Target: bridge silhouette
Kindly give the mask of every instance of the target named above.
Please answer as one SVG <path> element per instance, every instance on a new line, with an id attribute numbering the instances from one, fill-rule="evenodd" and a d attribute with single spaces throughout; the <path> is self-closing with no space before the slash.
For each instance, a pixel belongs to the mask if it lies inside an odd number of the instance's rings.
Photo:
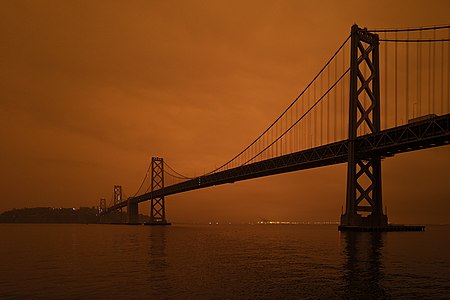
<path id="1" fill-rule="evenodd" d="M 166 163 L 163 158 L 153 157 L 141 185 L 134 196 L 125 198 L 121 185 L 115 185 L 111 206 L 107 206 L 104 197 L 100 202 L 100 213 L 105 214 L 126 208 L 129 224 L 138 223 L 138 204 L 144 201 L 150 201 L 150 225 L 167 225 L 165 210 L 165 197 L 183 192 L 260 177 L 343 163 L 347 163 L 347 187 L 345 211 L 341 216 L 340 230 L 423 230 L 423 227 L 396 227 L 389 225 L 387 215 L 383 212 L 381 166 L 382 160 L 400 153 L 447 145 L 450 140 L 450 25 L 415 28 L 370 30 L 353 25 L 350 34 L 313 79 L 276 120 L 250 144 L 230 160 L 219 167 L 200 176 L 191 177 L 183 175 Z"/>

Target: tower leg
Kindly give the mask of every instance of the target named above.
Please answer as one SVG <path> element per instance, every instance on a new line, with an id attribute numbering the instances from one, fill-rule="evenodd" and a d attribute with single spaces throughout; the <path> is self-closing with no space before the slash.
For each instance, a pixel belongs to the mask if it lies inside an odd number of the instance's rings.
<path id="1" fill-rule="evenodd" d="M 166 224 L 167 222 L 165 216 L 165 204 L 164 197 L 159 197 L 151 200 L 150 209 L 150 223 L 155 225 L 160 224 Z"/>
<path id="2" fill-rule="evenodd" d="M 381 159 L 378 157 L 352 160 L 348 165 L 347 188 L 346 211 L 341 217 L 341 226 L 388 226 L 387 216 L 383 214 L 382 207 L 381 172 Z"/>

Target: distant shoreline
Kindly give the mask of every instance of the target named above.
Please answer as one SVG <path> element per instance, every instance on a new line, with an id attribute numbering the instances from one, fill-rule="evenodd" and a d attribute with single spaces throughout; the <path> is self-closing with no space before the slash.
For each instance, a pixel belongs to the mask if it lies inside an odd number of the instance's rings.
<path id="1" fill-rule="evenodd" d="M 104 216 L 99 214 L 98 208 L 94 207 L 66 208 L 37 207 L 35 208 L 28 208 L 14 209 L 0 213 L 0 223 L 42 224 L 92 224 L 115 223 L 125 222 L 127 217 L 125 212 L 114 212 Z M 143 215 L 139 215 L 140 221 L 145 222 L 148 217 Z"/>

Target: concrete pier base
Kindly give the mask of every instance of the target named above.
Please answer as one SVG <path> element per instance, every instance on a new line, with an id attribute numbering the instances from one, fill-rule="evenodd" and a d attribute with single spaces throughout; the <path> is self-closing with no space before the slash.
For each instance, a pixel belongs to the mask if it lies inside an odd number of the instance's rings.
<path id="1" fill-rule="evenodd" d="M 138 224 L 139 219 L 138 214 L 138 203 L 133 203 L 130 201 L 128 201 L 127 206 L 127 217 L 128 215 L 127 223 L 130 224 Z"/>
<path id="2" fill-rule="evenodd" d="M 150 223 L 145 223 L 142 225 L 151 226 L 168 226 L 172 224 L 169 222 L 148 222 Z"/>
<path id="3" fill-rule="evenodd" d="M 365 217 L 362 216 L 356 213 L 352 213 L 354 214 L 347 214 L 341 215 L 341 219 L 340 226 L 347 226 L 370 227 L 384 227 L 388 226 L 388 220 L 387 216 L 381 213 L 379 214 L 371 214 Z"/>
<path id="4" fill-rule="evenodd" d="M 359 226 L 339 225 L 337 230 L 342 231 L 365 232 L 388 232 L 409 231 L 425 231 L 425 226 L 419 225 L 400 225 L 388 224 L 390 225 L 382 226 Z"/>
<path id="5" fill-rule="evenodd" d="M 109 223 L 107 224 L 116 225 L 143 225 L 143 223 L 131 223 L 125 222 L 127 223 Z"/>

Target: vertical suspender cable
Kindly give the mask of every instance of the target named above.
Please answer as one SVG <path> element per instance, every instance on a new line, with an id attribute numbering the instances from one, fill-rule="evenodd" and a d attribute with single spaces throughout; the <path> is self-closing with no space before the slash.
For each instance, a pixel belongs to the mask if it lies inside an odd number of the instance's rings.
<path id="1" fill-rule="evenodd" d="M 431 42 L 432 48 L 432 80 L 431 78 L 432 87 L 430 84 L 431 94 L 432 92 L 431 99 L 431 104 L 432 102 L 431 109 L 431 113 L 435 113 L 435 70 L 435 43 Z M 433 30 L 433 41 L 435 38 L 436 34 L 436 30 Z"/>
<path id="2" fill-rule="evenodd" d="M 263 149 L 265 148 L 268 143 L 266 144 L 267 139 L 268 141 L 268 136 L 270 131 L 266 132 L 263 136 Z M 263 152 L 264 156 L 263 154 L 264 159 L 267 159 L 268 158 L 268 154 L 270 150 L 269 149 Z"/>
<path id="3" fill-rule="evenodd" d="M 306 148 L 311 148 L 312 146 L 312 113 L 308 113 L 310 114 L 307 114 L 308 120 L 308 125 L 306 133 Z M 306 106 L 306 111 L 309 109 L 312 96 L 312 90 L 313 86 L 311 86 L 311 91 L 308 91 L 308 100 Z"/>
<path id="4" fill-rule="evenodd" d="M 263 147 L 264 143 L 264 134 L 259 140 L 258 148 L 258 152 L 260 152 Z M 259 155 L 259 160 L 263 160 L 263 153 L 261 153 L 260 157 Z"/>
<path id="5" fill-rule="evenodd" d="M 274 139 L 275 141 L 276 129 L 276 124 L 271 131 L 271 135 L 270 144 Z M 271 156 L 269 157 L 274 158 L 272 157 L 276 156 L 276 146 L 278 146 L 274 144 L 271 148 Z"/>
<path id="6" fill-rule="evenodd" d="M 282 155 L 287 154 L 288 152 L 287 143 L 287 139 L 288 135 L 286 135 L 281 138 L 282 144 Z M 288 113 L 286 113 L 285 116 L 285 120 L 282 127 L 282 130 L 281 135 L 284 131 L 285 133 L 285 128 L 288 128 Z"/>
<path id="7" fill-rule="evenodd" d="M 300 127 L 296 126 L 293 129 L 292 127 L 291 135 L 292 139 L 291 140 L 291 151 L 292 153 L 297 151 L 297 146 L 298 140 L 297 136 L 298 128 Z M 293 106 L 292 111 L 291 125 L 292 124 L 297 120 L 298 103 L 297 101 L 295 108 Z"/>
<path id="8" fill-rule="evenodd" d="M 243 158 L 243 162 L 240 164 L 243 165 L 247 160 L 248 162 L 248 157 L 251 157 L 252 153 L 252 151 L 254 144 L 250 147 L 244 152 Z"/>
<path id="9" fill-rule="evenodd" d="M 407 41 L 406 46 L 406 116 L 405 121 L 407 122 L 409 118 L 409 44 Z M 406 38 L 408 41 L 409 37 L 409 32 L 407 32 Z"/>
<path id="10" fill-rule="evenodd" d="M 277 155 L 283 155 L 283 139 L 281 138 L 278 143 L 279 145 L 279 154 Z M 280 119 L 279 134 L 277 134 L 277 138 L 282 134 L 283 130 L 283 117 Z"/>
<path id="11" fill-rule="evenodd" d="M 314 147 L 313 141 L 314 133 L 314 111 L 312 111 L 307 115 L 310 115 L 310 122 L 309 139 L 309 143 L 310 143 L 309 147 Z M 309 99 L 311 103 L 308 105 L 309 107 L 314 103 L 315 93 L 315 82 L 312 87 L 312 91 Z"/>
<path id="12" fill-rule="evenodd" d="M 302 131 L 304 127 L 304 122 L 295 127 L 297 127 L 297 129 L 298 141 L 296 150 L 299 151 L 302 149 Z M 304 97 L 300 100 L 300 111 L 302 114 L 303 109 L 303 105 Z M 296 119 L 300 118 L 299 117 L 298 110 L 299 108 L 297 107 Z"/>
<path id="13" fill-rule="evenodd" d="M 297 148 L 295 147 L 296 141 L 296 131 L 297 127 L 294 127 L 290 132 L 290 150 L 291 154 Z M 293 109 L 296 109 L 298 102 L 297 102 L 294 107 L 291 108 L 291 120 L 289 124 L 293 124 L 295 118 L 294 116 L 295 110 Z"/>
<path id="14" fill-rule="evenodd" d="M 397 126 L 398 125 L 397 120 L 397 77 L 398 69 L 397 71 L 398 63 L 398 56 L 397 58 L 398 52 L 397 53 L 398 50 L 397 43 L 395 43 L 394 48 L 395 53 L 394 57 L 395 61 L 394 66 L 394 106 L 394 114 L 395 126 Z M 395 34 L 395 38 L 397 41 L 397 31 Z"/>
<path id="15" fill-rule="evenodd" d="M 246 150 L 246 157 L 244 157 L 244 161 L 247 161 L 249 156 L 250 158 L 253 154 L 255 145 L 254 143 L 248 150 L 247 152 Z"/>
<path id="16" fill-rule="evenodd" d="M 280 121 L 282 125 L 282 119 L 281 117 L 279 124 L 278 122 L 276 126 L 277 128 L 276 139 L 281 135 L 282 129 L 281 127 L 280 129 Z M 278 145 L 277 150 L 276 156 L 280 156 L 280 155 L 282 152 L 281 142 L 282 142 L 280 138 L 276 144 Z"/>
<path id="17" fill-rule="evenodd" d="M 327 119 L 326 136 L 326 143 L 329 143 L 330 141 L 329 137 L 330 125 L 329 127 L 330 121 L 330 97 L 328 93 L 327 98 L 327 116 L 326 121 Z M 330 70 L 331 66 L 329 66 L 327 72 L 327 85 L 329 88 L 330 84 Z"/>
<path id="18" fill-rule="evenodd" d="M 337 105 L 338 107 L 337 98 L 337 89 L 336 87 L 333 91 L 334 95 L 334 140 L 337 141 L 337 126 L 338 112 Z M 337 62 L 337 58 L 335 58 L 335 72 L 333 82 L 336 80 L 337 76 L 337 68 L 338 64 Z"/>
<path id="19" fill-rule="evenodd" d="M 415 117 L 416 117 L 420 116 L 420 112 L 421 90 L 420 86 L 421 84 L 421 54 L 422 56 L 421 49 L 421 43 L 417 43 L 417 81 L 416 85 L 417 89 L 417 95 L 416 99 L 417 103 L 417 115 L 412 116 Z M 421 36 L 421 32 L 419 32 L 420 37 Z"/>
<path id="20" fill-rule="evenodd" d="M 284 141 L 284 146 L 282 146 L 282 155 L 287 153 L 287 136 L 285 136 L 281 138 L 282 142 L 283 145 L 283 139 Z M 288 120 L 287 118 L 287 114 L 284 116 L 286 116 L 285 123 L 284 121 L 284 125 L 287 129 L 288 126 L 287 125 Z M 284 127 L 282 125 L 282 130 L 281 134 L 285 131 Z"/>
<path id="21" fill-rule="evenodd" d="M 311 114 L 307 114 L 306 117 L 307 118 L 306 120 L 305 137 L 304 141 L 305 143 L 305 149 L 309 148 L 310 146 L 309 141 L 310 143 L 309 137 L 311 129 L 311 122 L 310 117 L 311 119 Z M 309 104 L 311 95 L 311 92 L 309 88 L 307 92 L 307 97 L 305 105 L 305 108 L 306 112 L 309 108 Z"/>
<path id="22" fill-rule="evenodd" d="M 388 128 L 388 117 L 387 119 L 388 113 L 388 43 L 385 43 L 385 56 L 384 61 L 385 59 L 385 65 L 384 70 L 385 68 L 384 81 L 385 82 L 384 85 L 385 89 L 384 90 L 384 104 L 385 102 L 384 111 L 384 123 L 385 128 Z M 385 33 L 385 39 L 387 39 L 387 33 Z"/>
<path id="23" fill-rule="evenodd" d="M 342 139 L 345 139 L 346 135 L 345 134 L 345 112 L 345 100 L 344 102 L 345 96 L 345 80 L 342 80 L 344 81 L 340 84 L 341 88 L 341 101 L 342 101 L 341 105 L 342 111 L 341 117 L 342 123 L 341 121 L 342 127 Z M 343 50 L 343 55 L 342 72 L 345 72 L 345 47 L 341 50 Z"/>
<path id="24" fill-rule="evenodd" d="M 275 124 L 274 128 L 275 128 L 274 136 L 273 138 L 274 140 L 277 139 L 278 135 L 278 124 L 279 123 Z M 279 144 L 278 142 L 274 144 L 275 149 L 274 150 L 274 156 L 278 156 L 278 152 Z"/>
<path id="25" fill-rule="evenodd" d="M 259 151 L 264 148 L 265 136 L 266 135 L 262 135 L 260 138 L 258 149 Z M 263 152 L 262 151 L 260 157 L 259 155 L 259 160 L 263 160 L 264 158 L 265 153 Z"/>
<path id="26" fill-rule="evenodd" d="M 280 155 L 283 155 L 283 138 L 280 138 L 279 142 L 280 146 Z M 280 135 L 282 134 L 283 130 L 283 116 L 280 120 Z M 279 136 L 278 134 L 277 137 Z"/>
<path id="27" fill-rule="evenodd" d="M 301 135 L 302 133 L 301 142 L 301 147 L 302 149 L 306 149 L 307 147 L 307 133 L 308 127 L 307 118 L 306 120 L 305 118 L 303 126 L 304 125 L 301 129 Z M 309 92 L 307 92 L 304 96 L 304 100 L 302 102 L 301 109 L 301 113 L 303 116 L 305 109 L 305 105 L 307 108 L 309 96 Z"/>
<path id="28" fill-rule="evenodd" d="M 260 152 L 259 150 L 260 140 L 259 138 L 255 144 L 254 149 L 254 153 L 258 153 Z M 256 156 L 255 160 L 253 161 L 256 162 L 258 160 L 259 156 Z"/>
<path id="29" fill-rule="evenodd" d="M 319 102 L 320 108 L 320 117 L 317 121 L 319 122 L 319 127 L 318 125 L 319 131 L 319 140 L 318 144 L 321 145 L 323 140 L 322 141 L 323 125 L 323 103 L 322 100 L 320 104 Z M 320 90 L 319 95 L 322 95 L 323 89 L 323 74 L 320 78 Z"/>
<path id="30" fill-rule="evenodd" d="M 288 152 L 288 135 L 287 135 L 283 137 L 284 139 L 284 152 L 281 154 L 287 154 Z M 286 118 L 285 123 L 286 128 L 288 128 L 288 114 L 286 114 Z M 286 130 L 282 130 L 283 133 Z"/>
<path id="31" fill-rule="evenodd" d="M 297 151 L 301 150 L 302 144 L 302 131 L 304 126 L 304 122 L 295 127 L 297 127 L 297 144 L 296 151 Z M 304 97 L 303 97 L 298 104 L 297 109 L 295 120 L 299 118 L 299 110 L 301 114 L 303 105 Z"/>
<path id="32" fill-rule="evenodd" d="M 312 147 L 315 147 L 316 145 L 316 135 L 317 123 L 316 125 L 317 119 L 317 107 L 313 108 L 313 118 L 312 123 L 314 130 L 313 128 L 312 141 Z M 313 86 L 313 104 L 316 100 L 316 81 Z"/>
<path id="33" fill-rule="evenodd" d="M 440 105 L 440 113 L 443 114 L 444 114 L 444 97 L 443 93 L 444 85 L 444 67 L 443 69 L 444 61 L 444 42 L 442 42 L 441 45 L 441 58 L 440 62 L 441 68 L 441 75 L 440 73 L 441 80 L 440 84 L 441 86 Z"/>
<path id="34" fill-rule="evenodd" d="M 432 71 L 431 64 L 431 45 L 429 42 L 428 47 L 428 102 L 427 100 L 428 108 L 427 113 L 430 114 L 431 112 L 431 76 L 432 78 L 431 71 Z"/>
<path id="35" fill-rule="evenodd" d="M 314 143 L 315 146 L 318 146 L 320 142 L 320 125 L 321 121 L 320 119 L 321 109 L 321 102 L 315 107 L 314 112 L 315 110 L 314 119 L 314 128 L 315 126 L 314 138 L 315 142 Z M 320 97 L 321 91 L 322 81 L 321 83 L 322 77 L 322 75 L 318 80 L 317 91 L 316 89 L 314 99 L 316 99 Z"/>
<path id="36" fill-rule="evenodd" d="M 269 145 L 274 139 L 274 134 L 276 127 L 276 125 L 274 125 L 271 130 L 269 142 Z M 276 145 L 272 145 L 274 146 L 270 147 L 271 151 L 270 152 L 270 158 L 274 157 L 274 153 L 275 151 Z"/>
<path id="37" fill-rule="evenodd" d="M 450 113 L 450 43 L 447 43 L 448 58 L 447 61 L 448 66 L 447 67 L 447 84 L 448 94 L 447 92 L 448 108 L 447 113 Z M 448 30 L 448 37 L 450 40 L 450 27 Z"/>
<path id="38" fill-rule="evenodd" d="M 294 147 L 294 151 L 298 151 L 299 149 L 299 133 L 300 125 L 299 125 L 295 127 L 294 135 L 295 137 L 294 141 L 295 141 Z M 295 120 L 297 119 L 299 115 L 298 114 L 298 107 L 299 103 L 297 101 L 295 110 L 296 109 L 294 118 Z M 300 101 L 302 101 L 301 99 Z"/>
<path id="39" fill-rule="evenodd" d="M 254 145 L 249 148 L 248 153 L 247 155 L 251 157 L 253 157 L 253 156 L 255 152 L 255 148 L 256 142 Z"/>
<path id="40" fill-rule="evenodd" d="M 306 121 L 305 119 L 299 128 L 299 146 L 298 150 L 302 150 L 304 147 L 305 143 L 304 136 L 304 132 L 306 129 Z M 304 108 L 304 104 L 306 95 L 303 95 L 303 98 L 301 102 L 300 110 L 300 114 L 303 114 Z M 297 118 L 298 120 L 298 117 L 301 115 L 298 115 Z"/>
<path id="41" fill-rule="evenodd" d="M 311 148 L 315 147 L 314 146 L 314 139 L 316 127 L 314 125 L 315 119 L 314 115 L 316 111 L 314 108 L 313 109 L 309 114 L 311 115 L 309 121 L 310 119 L 310 123 L 309 124 L 311 125 L 310 132 Z M 312 87 L 311 98 L 308 100 L 311 100 L 309 107 L 315 102 L 316 96 L 316 84 L 315 81 Z"/>
<path id="42" fill-rule="evenodd" d="M 288 135 L 285 135 L 284 138 L 284 152 L 282 153 L 287 154 L 288 152 Z M 289 127 L 288 122 L 289 121 L 288 118 L 288 114 L 286 114 L 286 119 L 284 123 L 284 127 L 285 125 L 287 129 Z M 283 132 L 286 130 L 281 131 Z"/>
<path id="43" fill-rule="evenodd" d="M 268 140 L 269 133 L 270 135 L 270 130 L 268 131 L 264 134 L 263 133 L 262 139 L 263 137 L 263 149 L 265 148 L 268 143 L 266 145 L 266 141 Z M 270 151 L 270 149 L 268 149 L 262 153 L 265 155 L 263 155 L 264 159 L 267 159 Z"/>
<path id="44" fill-rule="evenodd" d="M 363 71 L 365 80 L 371 76 L 372 74 L 371 72 L 369 76 L 368 75 L 368 74 L 370 71 L 368 64 L 364 60 Z M 363 99 L 362 99 L 364 110 L 368 111 L 366 110 L 371 106 L 366 104 L 370 101 L 366 92 L 363 95 Z M 366 121 L 364 121 L 360 126 L 362 134 L 364 134 L 368 133 L 368 130 L 370 130 L 369 126 L 368 126 Z M 373 56 L 373 51 L 372 54 Z"/>

